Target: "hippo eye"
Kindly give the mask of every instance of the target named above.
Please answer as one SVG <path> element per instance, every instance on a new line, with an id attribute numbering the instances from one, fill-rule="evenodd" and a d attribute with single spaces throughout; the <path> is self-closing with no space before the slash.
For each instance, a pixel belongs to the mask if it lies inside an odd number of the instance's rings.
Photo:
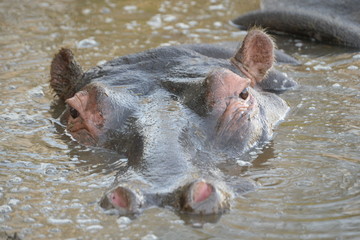
<path id="1" fill-rule="evenodd" d="M 244 100 L 246 100 L 247 99 L 249 94 L 248 89 L 249 88 L 245 88 L 239 95 L 239 97 L 243 99 Z"/>
<path id="2" fill-rule="evenodd" d="M 79 116 L 79 112 L 74 108 L 70 106 L 69 112 L 70 112 L 71 117 L 75 119 Z"/>

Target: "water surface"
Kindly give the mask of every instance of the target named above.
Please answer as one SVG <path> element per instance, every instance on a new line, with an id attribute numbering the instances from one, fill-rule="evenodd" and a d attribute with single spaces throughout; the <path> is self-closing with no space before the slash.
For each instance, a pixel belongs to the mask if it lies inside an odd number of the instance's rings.
<path id="1" fill-rule="evenodd" d="M 279 46 L 302 62 L 301 66 L 281 66 L 277 67 L 301 83 L 298 89 L 282 94 L 292 109 L 287 118 L 276 130 L 276 138 L 257 153 L 251 153 L 254 159 L 249 166 L 233 166 L 223 169 L 227 174 L 247 177 L 257 182 L 260 188 L 233 200 L 231 211 L 212 222 L 184 218 L 167 209 L 151 208 L 135 219 L 104 214 L 96 203 L 113 180 L 117 169 L 126 163 L 126 159 L 116 153 L 82 146 L 67 136 L 56 118 L 58 109 L 52 108 L 53 94 L 48 87 L 49 67 L 53 55 L 61 47 L 71 47 L 78 60 L 86 69 L 115 57 L 159 46 L 201 42 L 206 43 L 242 40 L 246 33 L 239 31 L 228 24 L 228 20 L 258 7 L 258 1 L 167 1 L 162 0 L 122 1 L 98 0 L 94 1 L 6 0 L 0 3 L 0 231 L 17 232 L 23 239 L 358 239 L 360 235 L 360 162 L 359 145 L 360 141 L 360 52 L 288 37 L 276 38 Z"/>

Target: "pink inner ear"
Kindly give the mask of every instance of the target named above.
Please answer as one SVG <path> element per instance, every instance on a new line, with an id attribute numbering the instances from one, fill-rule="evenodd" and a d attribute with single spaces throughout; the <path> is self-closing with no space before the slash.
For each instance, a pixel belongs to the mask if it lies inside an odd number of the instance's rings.
<path id="1" fill-rule="evenodd" d="M 194 186 L 193 193 L 193 200 L 195 203 L 204 201 L 206 199 L 211 195 L 212 191 L 212 187 L 208 184 L 204 182 L 199 182 Z"/>
<path id="2" fill-rule="evenodd" d="M 241 47 L 232 59 L 232 61 L 244 74 L 252 79 L 252 84 L 253 86 L 264 78 L 267 72 L 272 66 L 274 62 L 274 44 L 271 38 L 267 34 L 260 30 L 256 29 L 250 31 L 246 36 Z"/>

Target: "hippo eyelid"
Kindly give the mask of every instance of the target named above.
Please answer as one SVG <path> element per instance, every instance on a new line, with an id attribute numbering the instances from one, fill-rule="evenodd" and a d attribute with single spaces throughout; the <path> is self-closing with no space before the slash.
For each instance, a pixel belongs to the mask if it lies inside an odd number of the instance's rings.
<path id="1" fill-rule="evenodd" d="M 80 114 L 79 113 L 76 109 L 71 106 L 69 106 L 69 111 L 70 115 L 73 119 L 77 119 L 75 118 L 79 117 Z"/>

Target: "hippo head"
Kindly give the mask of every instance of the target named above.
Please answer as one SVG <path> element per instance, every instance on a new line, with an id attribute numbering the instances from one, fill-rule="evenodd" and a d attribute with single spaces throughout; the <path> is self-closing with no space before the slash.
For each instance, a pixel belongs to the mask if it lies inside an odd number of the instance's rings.
<path id="1" fill-rule="evenodd" d="M 128 160 L 128 166 L 134 169 L 134 174 L 118 174 L 114 187 L 104 195 L 100 202 L 101 208 L 118 210 L 123 214 L 132 214 L 147 205 L 172 206 L 182 211 L 197 214 L 218 214 L 227 211 L 232 194 L 228 194 L 227 188 L 216 180 L 208 182 L 207 177 L 215 177 L 217 171 L 212 171 L 213 164 L 207 164 L 208 160 L 215 160 L 219 149 L 223 151 L 228 146 L 235 147 L 236 154 L 255 146 L 258 142 L 271 137 L 273 125 L 283 118 L 288 108 L 285 102 L 275 94 L 262 91 L 259 86 L 274 63 L 274 43 L 262 30 L 251 30 L 245 38 L 241 47 L 230 60 L 207 56 L 181 47 L 158 48 L 141 53 L 121 57 L 84 73 L 76 62 L 70 50 L 63 49 L 54 57 L 51 67 L 51 79 L 50 84 L 59 98 L 65 102 L 67 106 L 61 118 L 71 136 L 84 145 L 109 147 L 126 153 Z M 199 174 L 200 179 L 186 183 L 187 179 Z M 208 153 L 208 149 L 216 149 L 215 155 Z M 174 84 L 165 86 L 166 79 Z M 205 150 L 203 160 L 201 150 Z M 204 109 L 198 111 L 195 106 Z M 214 142 L 217 148 L 211 147 Z"/>
<path id="2" fill-rule="evenodd" d="M 137 83 L 136 87 L 141 89 L 141 85 L 149 85 L 160 86 L 156 79 L 160 75 L 172 80 L 175 71 L 168 66 L 173 66 L 177 71 L 181 70 L 181 75 L 188 79 L 186 84 L 190 86 L 194 67 L 190 66 L 191 70 L 186 68 L 177 61 L 177 56 L 167 59 L 169 65 L 153 65 L 157 61 L 161 63 L 160 58 L 167 58 L 166 54 L 158 57 L 149 54 L 150 59 L 146 59 L 147 55 L 142 55 L 133 62 L 126 56 L 120 61 L 108 64 L 103 69 L 95 67 L 96 79 L 92 74 L 83 73 L 80 67 L 76 62 L 70 50 L 62 48 L 59 53 L 55 55 L 51 67 L 51 79 L 50 84 L 58 96 L 67 103 L 67 108 L 61 119 L 67 125 L 67 130 L 76 140 L 86 145 L 102 145 L 107 139 L 109 132 L 121 131 L 126 120 L 135 109 L 140 98 L 133 91 L 120 86 L 123 77 Z M 260 92 L 258 86 L 266 76 L 274 61 L 274 44 L 271 38 L 261 30 L 256 29 L 249 32 L 245 38 L 241 47 L 230 60 L 221 60 L 214 58 L 200 57 L 180 50 L 175 53 L 182 54 L 181 56 L 184 62 L 191 62 L 195 59 L 201 59 L 198 72 L 204 77 L 201 92 L 205 93 L 202 101 L 193 103 L 196 105 L 203 104 L 205 108 L 211 110 L 209 115 L 215 123 L 215 129 L 211 128 L 216 135 L 217 140 L 226 144 L 230 142 L 245 145 L 253 146 L 263 134 L 262 129 L 269 129 L 267 135 L 271 133 L 272 125 L 281 119 L 285 113 L 277 108 L 287 109 L 279 97 Z M 137 78 L 137 71 L 141 71 L 151 74 L 155 71 L 153 82 L 146 81 L 142 82 Z M 114 75 L 117 82 L 112 82 L 109 87 L 102 84 L 107 81 Z M 130 64 L 139 63 L 136 67 L 119 71 L 130 62 Z M 203 73 L 202 67 L 206 67 L 210 72 L 206 78 Z M 193 96 L 197 94 L 197 90 L 190 87 Z M 151 54 L 155 54 L 163 49 L 155 49 Z"/>
<path id="3" fill-rule="evenodd" d="M 274 124 L 283 119 L 288 109 L 287 104 L 279 97 L 275 94 L 263 91 L 259 85 L 263 81 L 274 62 L 274 44 L 271 38 L 261 30 L 251 30 L 245 38 L 241 47 L 229 61 L 241 72 L 237 73 L 225 68 L 216 69 L 209 74 L 206 79 L 203 87 L 205 90 L 204 98 L 210 117 L 215 123 L 215 128 L 213 132 L 215 141 L 223 147 L 230 146 L 235 146 L 238 151 L 246 150 L 254 146 L 260 141 L 268 139 L 271 137 Z"/>

